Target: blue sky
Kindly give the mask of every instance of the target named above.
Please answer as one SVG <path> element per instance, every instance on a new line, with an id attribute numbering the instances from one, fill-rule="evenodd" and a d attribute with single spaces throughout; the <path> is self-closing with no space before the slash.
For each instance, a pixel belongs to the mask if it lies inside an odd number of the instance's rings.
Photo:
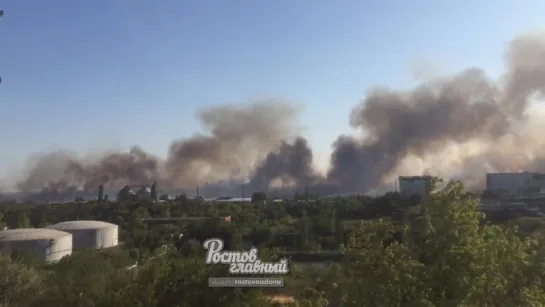
<path id="1" fill-rule="evenodd" d="M 304 132 L 323 161 L 334 139 L 341 133 L 349 132 L 348 119 L 350 109 L 364 97 L 371 86 L 408 87 L 416 83 L 411 73 L 416 64 L 428 63 L 446 74 L 477 64 L 496 78 L 503 70 L 504 45 L 517 34 L 544 28 L 545 1 L 514 1 L 491 0 L 468 1 L 396 0 L 369 1 L 281 0 L 276 1 L 234 0 L 182 0 L 144 1 L 128 0 L 60 1 L 3 1 L 4 17 L 0 18 L 0 105 L 0 177 L 21 164 L 29 154 L 49 149 L 66 148 L 81 152 L 107 147 L 122 148 L 137 144 L 149 151 L 164 156 L 171 140 L 190 135 L 200 129 L 194 113 L 202 107 L 233 102 L 247 102 L 258 97 L 285 99 L 305 107 L 301 116 Z"/>

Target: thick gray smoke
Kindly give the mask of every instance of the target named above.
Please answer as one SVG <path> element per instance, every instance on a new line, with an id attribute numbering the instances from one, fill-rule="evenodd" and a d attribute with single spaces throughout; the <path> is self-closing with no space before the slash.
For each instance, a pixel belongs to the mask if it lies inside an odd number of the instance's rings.
<path id="1" fill-rule="evenodd" d="M 375 89 L 368 96 L 351 114 L 350 123 L 352 127 L 366 132 L 366 136 L 361 139 L 342 136 L 336 141 L 329 178 L 345 188 L 375 187 L 381 184 L 385 176 L 393 172 L 403 159 L 410 155 L 422 157 L 439 151 L 450 143 L 462 143 L 474 140 L 485 142 L 494 142 L 515 133 L 515 127 L 526 120 L 524 114 L 528 107 L 531 96 L 537 93 L 542 94 L 545 87 L 545 45 L 542 37 L 524 36 L 514 40 L 509 47 L 506 58 L 508 71 L 504 77 L 505 85 L 497 84 L 489 80 L 483 71 L 477 68 L 469 69 L 451 78 L 424 84 L 409 92 L 394 91 L 386 89 Z M 498 155 L 514 160 L 515 155 L 503 155 L 495 148 L 481 154 L 482 162 L 496 164 L 492 167 L 498 171 L 504 168 L 505 162 Z M 500 151 L 513 153 L 511 148 Z M 516 139 L 523 140 L 522 136 Z"/>
<path id="2" fill-rule="evenodd" d="M 340 185 L 355 188 L 363 186 L 372 187 L 380 184 L 383 176 L 389 173 L 409 154 L 420 156 L 441 148 L 448 142 L 463 142 L 473 138 L 494 139 L 507 133 L 509 128 L 509 118 L 496 101 L 497 89 L 490 84 L 483 72 L 476 69 L 471 69 L 451 79 L 431 85 L 424 85 L 408 93 L 401 93 L 383 89 L 373 91 L 362 104 L 353 110 L 350 123 L 353 128 L 367 131 L 367 136 L 363 141 L 343 136 L 337 140 L 332 161 L 333 167 L 329 174 L 330 178 L 337 181 Z"/>
<path id="3" fill-rule="evenodd" d="M 73 155 L 60 151 L 33 157 L 28 164 L 27 176 L 16 184 L 19 191 L 30 191 L 46 187 L 50 189 L 65 188 L 69 185 L 81 186 L 86 190 L 95 190 L 101 183 L 107 187 L 118 187 L 126 184 L 141 185 L 157 181 L 163 187 L 184 187 L 216 181 L 232 177 L 246 177 L 252 173 L 253 162 L 257 162 L 281 144 L 283 140 L 292 138 L 298 129 L 296 122 L 297 109 L 285 103 L 274 101 L 267 101 L 248 105 L 231 105 L 215 107 L 202 111 L 199 115 L 203 127 L 209 134 L 205 135 L 197 134 L 187 139 L 175 141 L 171 144 L 169 154 L 165 162 L 135 146 L 127 153 L 114 153 L 104 154 L 101 158 L 90 160 L 77 158 Z"/>
<path id="4" fill-rule="evenodd" d="M 298 137 L 293 144 L 283 141 L 278 151 L 269 153 L 260 165 L 256 169 L 253 173 L 250 185 L 253 190 L 266 190 L 274 180 L 280 180 L 281 186 L 300 185 L 308 185 L 317 183 L 320 179 L 313 169 L 313 160 L 312 151 L 304 138 Z"/>
<path id="5" fill-rule="evenodd" d="M 274 101 L 269 101 L 243 106 L 221 106 L 206 110 L 200 113 L 200 119 L 203 125 L 204 129 L 211 132 L 210 136 L 196 135 L 189 139 L 176 141 L 171 145 L 166 165 L 168 181 L 178 186 L 195 185 L 230 178 L 243 178 L 251 174 L 254 164 L 281 144 L 283 140 L 292 138 L 298 131 L 296 121 L 297 109 L 283 103 Z"/>
<path id="6" fill-rule="evenodd" d="M 230 105 L 212 108 L 200 113 L 200 119 L 207 134 L 172 142 L 168 157 L 164 161 L 146 153 L 136 147 L 128 153 L 107 154 L 98 160 L 82 160 L 60 151 L 34 158 L 28 166 L 27 176 L 16 185 L 22 192 L 49 186 L 54 189 L 75 184 L 91 190 L 102 184 L 113 187 L 125 184 L 143 184 L 158 180 L 163 187 L 185 187 L 227 180 L 249 182 L 252 189 L 263 189 L 279 182 L 281 186 L 303 186 L 310 185 L 337 192 L 364 191 L 380 186 L 399 169 L 417 170 L 415 160 L 407 167 L 406 159 L 420 159 L 420 170 L 438 174 L 452 166 L 456 166 L 455 175 L 459 177 L 484 176 L 484 170 L 509 171 L 531 170 L 544 166 L 545 140 L 534 130 L 545 122 L 545 112 L 529 111 L 531 99 L 545 90 L 545 44 L 542 36 L 521 36 L 512 41 L 506 53 L 506 72 L 499 82 L 491 81 L 482 70 L 477 68 L 468 69 L 452 77 L 423 84 L 410 91 L 397 91 L 389 89 L 375 89 L 351 112 L 350 125 L 362 135 L 358 137 L 340 136 L 333 145 L 330 169 L 326 177 L 322 177 L 312 169 L 312 152 L 305 139 L 297 137 L 296 110 L 281 102 L 266 102 L 243 106 Z"/>

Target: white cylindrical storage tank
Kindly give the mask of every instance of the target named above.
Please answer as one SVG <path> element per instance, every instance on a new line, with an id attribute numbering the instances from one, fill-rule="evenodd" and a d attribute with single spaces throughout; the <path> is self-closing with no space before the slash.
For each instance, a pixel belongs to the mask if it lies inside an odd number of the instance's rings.
<path id="1" fill-rule="evenodd" d="M 95 249 L 106 248 L 118 245 L 118 225 L 100 221 L 68 221 L 48 226 L 47 228 L 71 233 L 73 237 L 73 241 L 72 246 L 74 250 L 83 249 Z"/>
<path id="2" fill-rule="evenodd" d="M 57 261 L 66 256 L 70 255 L 72 251 L 72 234 L 65 232 L 52 229 L 38 228 L 30 228 L 28 229 L 12 229 L 0 231 L 0 252 L 5 253 L 10 253 L 16 250 L 36 255 L 48 262 Z"/>

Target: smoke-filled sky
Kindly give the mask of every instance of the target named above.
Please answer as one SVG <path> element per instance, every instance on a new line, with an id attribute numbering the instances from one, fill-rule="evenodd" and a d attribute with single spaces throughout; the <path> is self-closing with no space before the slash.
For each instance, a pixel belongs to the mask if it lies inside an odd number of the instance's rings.
<path id="1" fill-rule="evenodd" d="M 71 2 L 13 1 L 0 8 L 6 12 L 0 20 L 0 73 L 4 82 L 0 85 L 0 140 L 4 145 L 0 154 L 0 178 L 5 178 L 2 185 L 27 189 L 38 188 L 51 179 L 56 185 L 68 181 L 93 187 L 100 183 L 123 184 L 129 177 L 134 184 L 156 179 L 166 184 L 189 185 L 229 178 L 246 178 L 258 187 L 270 181 L 339 184 L 345 190 L 370 188 L 384 182 L 392 173 L 417 174 L 424 172 L 455 175 L 478 182 L 480 174 L 490 169 L 511 170 L 538 168 L 540 145 L 541 108 L 525 104 L 529 95 L 543 87 L 543 47 L 530 38 L 508 45 L 518 36 L 544 27 L 542 1 L 457 1 L 438 3 L 427 1 L 256 1 L 109 1 Z M 520 112 L 530 108 L 530 118 Z M 499 144 L 510 150 L 496 150 Z M 328 172 L 332 152 L 333 168 Z M 359 134 L 366 129 L 367 138 Z"/>

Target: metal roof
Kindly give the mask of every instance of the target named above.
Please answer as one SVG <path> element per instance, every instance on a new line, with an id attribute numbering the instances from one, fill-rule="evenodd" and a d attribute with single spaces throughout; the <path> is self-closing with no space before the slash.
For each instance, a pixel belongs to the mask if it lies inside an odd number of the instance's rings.
<path id="1" fill-rule="evenodd" d="M 139 193 L 151 193 L 151 190 L 147 187 L 144 186 L 140 188 L 138 192 Z"/>
<path id="2" fill-rule="evenodd" d="M 0 241 L 18 241 L 31 240 L 52 239 L 67 236 L 71 236 L 71 234 L 66 232 L 53 229 L 41 228 L 24 228 L 22 229 L 12 229 L 0 231 Z"/>
<path id="3" fill-rule="evenodd" d="M 63 222 L 48 226 L 47 228 L 62 230 L 67 230 L 88 229 L 92 229 L 107 228 L 118 227 L 118 225 L 113 224 L 101 221 L 85 220 L 79 220 L 77 221 L 69 221 Z"/>

